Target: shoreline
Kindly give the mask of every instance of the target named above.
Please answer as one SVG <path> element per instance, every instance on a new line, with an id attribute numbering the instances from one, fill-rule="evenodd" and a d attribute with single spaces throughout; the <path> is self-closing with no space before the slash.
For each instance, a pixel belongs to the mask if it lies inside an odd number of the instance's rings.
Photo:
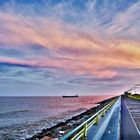
<path id="1" fill-rule="evenodd" d="M 71 130 L 78 126 L 79 125 L 87 119 L 94 114 L 103 107 L 107 104 L 112 100 L 118 96 L 114 96 L 116 97 L 112 97 L 102 101 L 101 102 L 97 102 L 96 104 L 100 104 L 87 110 L 82 113 L 79 114 L 74 116 L 67 120 L 63 122 L 61 122 L 49 128 L 43 129 L 41 132 L 34 135 L 30 138 L 25 139 L 28 140 L 48 140 L 53 138 L 57 138 L 56 139 L 61 137 Z"/>

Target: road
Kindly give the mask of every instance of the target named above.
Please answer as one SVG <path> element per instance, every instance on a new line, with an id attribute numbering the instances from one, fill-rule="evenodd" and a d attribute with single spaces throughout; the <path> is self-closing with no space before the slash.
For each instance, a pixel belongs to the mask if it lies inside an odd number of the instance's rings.
<path id="1" fill-rule="evenodd" d="M 134 120 L 132 114 L 131 115 L 132 110 L 132 108 L 131 111 L 130 113 L 130 110 L 129 110 L 132 106 L 132 102 L 135 105 L 136 102 L 140 102 L 132 99 L 125 98 L 127 99 L 122 99 L 121 104 L 121 137 L 120 135 L 121 140 L 140 140 L 140 136 L 138 128 L 135 121 Z M 135 108 L 133 105 L 133 111 L 134 109 L 135 111 Z M 140 107 L 139 105 L 139 109 L 140 111 Z M 128 108 L 129 105 L 129 108 L 129 109 L 128 110 Z M 131 102 L 131 105 L 130 104 Z"/>

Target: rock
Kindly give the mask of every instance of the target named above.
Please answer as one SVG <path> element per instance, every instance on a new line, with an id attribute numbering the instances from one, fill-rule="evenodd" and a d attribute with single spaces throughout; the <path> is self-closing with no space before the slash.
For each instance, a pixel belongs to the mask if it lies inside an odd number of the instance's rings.
<path id="1" fill-rule="evenodd" d="M 65 134 L 65 131 L 59 131 L 60 134 Z"/>
<path id="2" fill-rule="evenodd" d="M 47 136 L 46 136 L 41 139 L 42 140 L 52 140 L 52 138 Z"/>

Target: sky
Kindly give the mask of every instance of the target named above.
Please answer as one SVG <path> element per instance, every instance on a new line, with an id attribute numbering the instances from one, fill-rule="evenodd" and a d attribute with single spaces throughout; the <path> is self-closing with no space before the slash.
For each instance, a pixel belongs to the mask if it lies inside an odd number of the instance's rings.
<path id="1" fill-rule="evenodd" d="M 0 0 L 0 96 L 53 96 L 72 95 L 76 94 L 81 95 L 118 95 L 123 93 L 123 91 L 134 85 L 140 83 L 140 0 Z"/>

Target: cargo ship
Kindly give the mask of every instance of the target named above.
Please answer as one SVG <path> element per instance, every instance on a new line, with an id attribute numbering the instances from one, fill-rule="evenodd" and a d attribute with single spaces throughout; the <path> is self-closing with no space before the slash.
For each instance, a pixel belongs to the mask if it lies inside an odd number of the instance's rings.
<path id="1" fill-rule="evenodd" d="M 63 98 L 76 98 L 80 96 L 77 95 L 63 95 Z"/>

